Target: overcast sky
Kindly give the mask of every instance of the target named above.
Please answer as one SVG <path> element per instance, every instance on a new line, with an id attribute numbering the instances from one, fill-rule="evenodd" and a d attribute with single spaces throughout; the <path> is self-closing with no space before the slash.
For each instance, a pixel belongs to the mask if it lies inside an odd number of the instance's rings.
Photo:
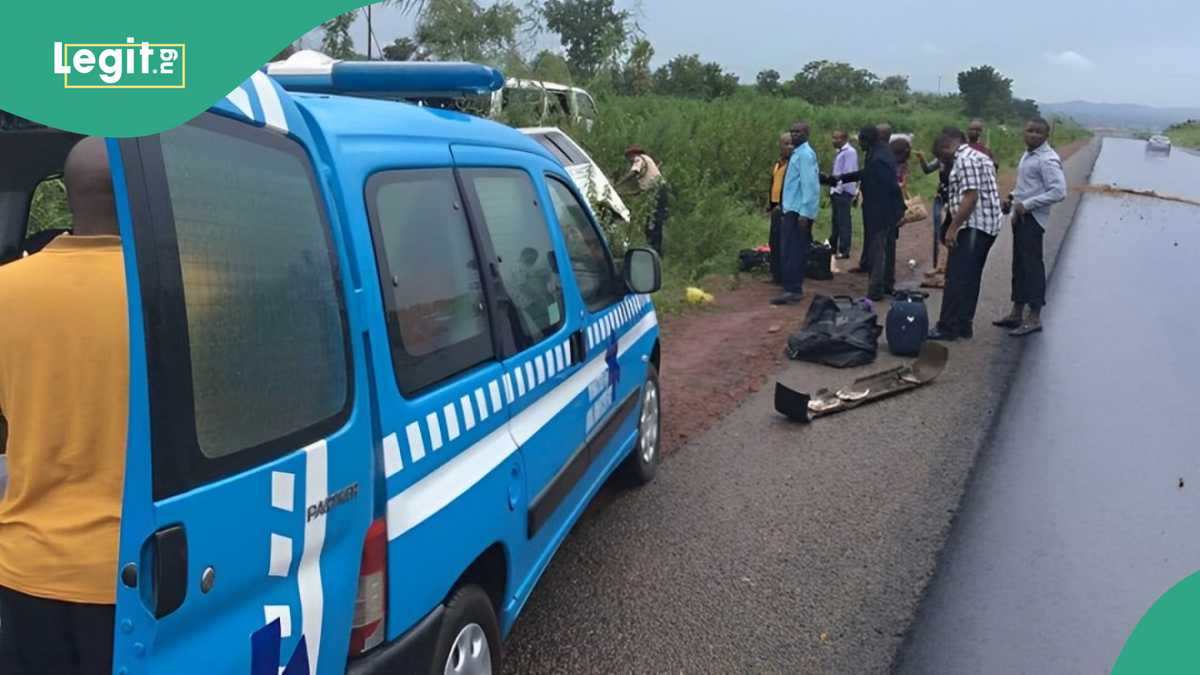
<path id="1" fill-rule="evenodd" d="M 798 0 L 642 0 L 637 21 L 656 50 L 654 67 L 680 53 L 698 53 L 705 60 L 715 60 L 751 84 L 758 71 L 774 67 L 787 79 L 809 61 L 823 59 L 848 62 L 881 75 L 907 74 L 914 89 L 933 91 L 954 91 L 959 70 L 989 63 L 1014 80 L 1014 94 L 1046 102 L 1075 100 L 1187 107 L 1200 106 L 1200 5 L 1196 0 L 1154 0 L 1142 3 L 1111 0 L 1012 0 L 997 3 L 876 0 L 817 2 Z M 392 8 L 374 9 L 376 39 L 381 45 L 412 32 L 412 20 Z M 366 23 L 360 19 L 353 34 L 357 50 L 365 53 Z M 306 46 L 319 46 L 319 31 L 305 37 Z M 548 36 L 538 46 L 557 48 L 557 39 Z M 633 8 L 633 0 L 616 0 L 619 7 Z"/>

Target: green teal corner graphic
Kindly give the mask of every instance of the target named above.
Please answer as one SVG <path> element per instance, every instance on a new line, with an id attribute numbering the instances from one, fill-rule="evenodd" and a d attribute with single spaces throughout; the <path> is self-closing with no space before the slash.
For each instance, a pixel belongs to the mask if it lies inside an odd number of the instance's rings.
<path id="1" fill-rule="evenodd" d="M 1112 671 L 1114 675 L 1167 675 L 1200 672 L 1200 571 L 1180 582 L 1158 599 L 1138 624 L 1127 641 Z"/>
<path id="2" fill-rule="evenodd" d="M 154 134 L 188 121 L 220 99 L 294 39 L 336 15 L 362 5 L 365 0 L 295 0 L 289 3 L 217 0 L 200 3 L 175 3 L 141 0 L 114 2 L 20 2 L 4 8 L 6 35 L 0 46 L 3 74 L 0 78 L 0 109 L 45 125 L 86 134 L 123 137 Z M 126 71 L 114 86 L 99 77 L 101 68 Z M 141 51 L 142 42 L 152 44 L 146 56 L 144 73 Z M 169 74 L 155 73 L 167 60 L 172 62 Z M 81 70 L 74 70 L 76 57 Z"/>

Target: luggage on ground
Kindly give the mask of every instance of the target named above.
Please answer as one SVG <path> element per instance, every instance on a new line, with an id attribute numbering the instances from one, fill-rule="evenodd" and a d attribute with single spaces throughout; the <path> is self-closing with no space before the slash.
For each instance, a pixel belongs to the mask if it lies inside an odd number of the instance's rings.
<path id="1" fill-rule="evenodd" d="M 812 242 L 806 264 L 805 277 L 816 280 L 829 280 L 833 278 L 832 265 L 833 249 L 826 243 L 820 243 Z"/>
<path id="2" fill-rule="evenodd" d="M 915 291 L 900 291 L 895 294 L 886 318 L 886 338 L 889 350 L 892 354 L 900 356 L 914 356 L 918 354 L 929 332 L 929 318 L 924 299 L 928 294 Z"/>
<path id="3" fill-rule="evenodd" d="M 769 267 L 769 262 L 770 250 L 769 246 L 760 246 L 753 249 L 743 249 L 738 253 L 739 270 L 744 272 L 753 270 L 759 267 Z"/>
<path id="4" fill-rule="evenodd" d="M 820 363 L 840 368 L 852 367 L 871 363 L 876 359 L 878 338 L 882 330 L 878 323 L 877 315 L 868 303 L 845 296 L 832 297 L 816 294 L 811 304 L 802 330 L 788 338 L 787 353 L 790 359 Z"/>

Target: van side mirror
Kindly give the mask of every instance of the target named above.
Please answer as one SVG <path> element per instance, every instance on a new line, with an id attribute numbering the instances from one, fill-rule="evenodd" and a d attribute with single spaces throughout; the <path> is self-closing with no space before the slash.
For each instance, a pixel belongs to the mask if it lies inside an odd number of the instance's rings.
<path id="1" fill-rule="evenodd" d="M 657 252 L 648 248 L 632 248 L 626 252 L 624 262 L 624 276 L 627 287 L 633 292 L 639 294 L 650 294 L 658 291 L 662 285 L 661 261 Z"/>

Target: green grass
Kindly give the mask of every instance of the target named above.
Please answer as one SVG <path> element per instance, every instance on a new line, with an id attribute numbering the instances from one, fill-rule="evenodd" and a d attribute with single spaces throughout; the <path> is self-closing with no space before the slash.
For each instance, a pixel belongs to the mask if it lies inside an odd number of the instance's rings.
<path id="1" fill-rule="evenodd" d="M 1173 145 L 1195 149 L 1200 149 L 1200 122 L 1193 121 L 1187 123 L 1175 125 L 1169 128 L 1164 132 L 1171 140 Z"/>
<path id="2" fill-rule="evenodd" d="M 737 251 L 768 242 L 769 220 L 764 211 L 770 168 L 778 155 L 778 136 L 796 120 L 807 120 L 812 127 L 811 143 L 825 172 L 830 170 L 833 157 L 831 133 L 842 128 L 853 136 L 858 128 L 887 120 L 898 133 L 914 133 L 914 145 L 928 156 L 933 140 L 947 124 L 965 127 L 967 120 L 942 99 L 897 105 L 813 107 L 801 100 L 741 92 L 737 96 L 708 102 L 659 96 L 606 96 L 599 101 L 600 115 L 590 132 L 577 128 L 569 130 L 610 176 L 620 177 L 627 168 L 622 152 L 631 143 L 639 144 L 658 160 L 676 195 L 665 231 L 664 290 L 655 301 L 669 310 L 679 307 L 684 287 L 735 273 Z M 993 124 L 986 139 L 1004 168 L 1014 167 L 1024 149 L 1020 124 Z M 639 244 L 644 240 L 641 230 L 651 207 L 644 200 L 634 199 L 632 224 L 610 229 L 611 239 Z M 923 196 L 931 204 L 938 176 L 922 174 L 914 155 L 910 168 L 910 194 Z M 1069 123 L 1057 127 L 1052 143 L 1063 145 L 1087 135 L 1086 131 Z M 829 236 L 831 215 L 826 193 L 813 233 L 819 241 Z M 855 241 L 861 241 L 861 216 L 855 213 Z"/>

